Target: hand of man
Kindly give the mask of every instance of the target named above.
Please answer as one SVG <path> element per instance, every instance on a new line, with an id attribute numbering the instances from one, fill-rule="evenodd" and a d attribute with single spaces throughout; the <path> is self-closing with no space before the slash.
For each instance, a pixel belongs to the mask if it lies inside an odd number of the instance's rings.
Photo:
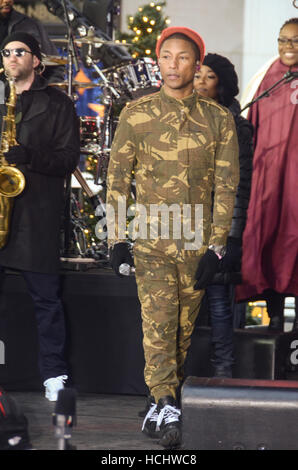
<path id="1" fill-rule="evenodd" d="M 213 250 L 208 249 L 202 257 L 199 262 L 195 276 L 196 282 L 194 286 L 194 290 L 204 289 L 209 285 L 212 280 L 214 275 L 219 269 L 220 260 Z"/>
<path id="2" fill-rule="evenodd" d="M 110 251 L 110 262 L 111 266 L 115 272 L 119 277 L 125 277 L 119 273 L 119 268 L 121 264 L 126 263 L 130 265 L 131 267 L 133 264 L 133 259 L 129 249 L 129 244 L 125 242 L 118 242 L 120 243 L 116 243 Z"/>
<path id="3" fill-rule="evenodd" d="M 4 157 L 8 164 L 22 164 L 29 163 L 31 159 L 28 150 L 22 145 L 17 145 L 12 147 L 11 147 L 8 152 L 4 153 Z"/>
<path id="4" fill-rule="evenodd" d="M 221 271 L 228 272 L 240 272 L 241 270 L 242 245 L 241 239 L 236 238 L 232 237 L 228 237 L 227 242 L 226 249 L 226 253 L 221 261 Z"/>

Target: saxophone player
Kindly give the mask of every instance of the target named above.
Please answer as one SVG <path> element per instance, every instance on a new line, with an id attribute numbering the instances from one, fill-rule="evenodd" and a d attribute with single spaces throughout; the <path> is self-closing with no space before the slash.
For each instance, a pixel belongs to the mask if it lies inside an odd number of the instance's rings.
<path id="1" fill-rule="evenodd" d="M 41 53 L 39 44 L 31 34 L 18 32 L 8 36 L 1 45 L 1 54 L 6 77 L 14 79 L 17 97 L 15 108 L 15 116 L 17 145 L 12 146 L 4 155 L 7 163 L 14 165 L 24 174 L 26 184 L 22 193 L 15 197 L 7 244 L 0 250 L 0 271 L 5 273 L 5 268 L 17 269 L 23 275 L 34 303 L 39 339 L 39 362 L 41 377 L 45 387 L 46 397 L 51 401 L 56 401 L 59 390 L 64 387 L 64 383 L 68 377 L 68 369 L 64 352 L 65 336 L 64 313 L 59 295 L 60 219 L 63 210 L 64 190 L 64 179 L 73 172 L 79 160 L 80 145 L 79 140 L 79 124 L 73 103 L 67 95 L 53 87 L 48 86 L 46 81 L 38 74 L 41 64 Z M 5 105 L 0 105 L 0 126 L 6 111 Z"/>

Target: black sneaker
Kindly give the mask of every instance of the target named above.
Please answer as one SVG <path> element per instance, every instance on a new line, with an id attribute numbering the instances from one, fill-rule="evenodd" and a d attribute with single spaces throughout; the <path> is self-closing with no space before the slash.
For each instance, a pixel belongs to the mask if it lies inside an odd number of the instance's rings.
<path id="1" fill-rule="evenodd" d="M 284 320 L 283 316 L 274 316 L 270 318 L 270 321 L 268 326 L 268 330 L 270 330 L 274 332 L 283 332 L 284 324 Z"/>
<path id="2" fill-rule="evenodd" d="M 154 397 L 151 395 L 150 395 L 146 397 L 146 404 L 144 409 L 138 412 L 138 416 L 141 417 L 145 417 L 147 414 L 151 406 L 152 402 L 155 403 Z"/>
<path id="3" fill-rule="evenodd" d="M 160 434 L 157 430 L 157 422 L 158 418 L 157 405 L 155 402 L 153 397 L 151 397 L 151 404 L 143 422 L 142 431 L 145 434 L 152 438 L 159 438 Z"/>
<path id="4" fill-rule="evenodd" d="M 181 443 L 181 426 L 180 419 L 181 411 L 177 408 L 175 399 L 171 396 L 165 396 L 159 400 L 157 408 L 158 416 L 156 431 L 160 433 L 160 439 L 159 444 L 166 448 L 170 449 L 177 448 Z"/>

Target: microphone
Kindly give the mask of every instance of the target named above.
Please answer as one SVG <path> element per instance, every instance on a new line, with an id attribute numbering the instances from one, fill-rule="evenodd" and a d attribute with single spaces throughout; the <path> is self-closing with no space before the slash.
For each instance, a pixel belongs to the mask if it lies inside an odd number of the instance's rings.
<path id="1" fill-rule="evenodd" d="M 286 79 L 286 83 L 290 82 L 291 81 L 295 78 L 298 77 L 298 71 L 293 71 L 293 72 L 289 70 L 284 76 L 284 79 Z"/>
<path id="2" fill-rule="evenodd" d="M 119 267 L 119 273 L 126 276 L 129 276 L 130 274 L 135 272 L 135 268 L 131 266 L 127 263 L 122 263 Z"/>
<path id="3" fill-rule="evenodd" d="M 55 436 L 58 440 L 58 450 L 75 450 L 76 448 L 69 443 L 71 436 L 71 432 L 72 428 L 76 423 L 76 393 L 74 389 L 69 388 L 65 388 L 58 391 L 58 397 L 53 415 L 53 423 L 55 427 Z"/>

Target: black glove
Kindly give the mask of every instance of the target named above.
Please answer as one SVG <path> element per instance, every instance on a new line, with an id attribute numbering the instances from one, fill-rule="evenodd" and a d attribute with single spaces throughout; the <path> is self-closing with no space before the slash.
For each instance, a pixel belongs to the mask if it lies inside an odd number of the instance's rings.
<path id="1" fill-rule="evenodd" d="M 111 266 L 115 272 L 119 277 L 125 277 L 119 273 L 119 267 L 122 263 L 126 263 L 130 265 L 131 266 L 133 266 L 133 259 L 129 249 L 129 244 L 125 242 L 119 242 L 114 245 L 110 250 L 110 262 Z"/>
<path id="2" fill-rule="evenodd" d="M 215 273 L 217 272 L 219 268 L 220 260 L 213 250 L 208 249 L 205 253 L 200 260 L 196 271 L 195 278 L 197 281 L 194 286 L 194 290 L 203 289 L 208 286 L 211 282 Z"/>
<path id="3" fill-rule="evenodd" d="M 226 249 L 226 253 L 221 261 L 220 270 L 226 272 L 240 272 L 241 270 L 242 245 L 241 239 L 232 237 L 228 237 L 227 242 Z"/>
<path id="4" fill-rule="evenodd" d="M 22 145 L 17 145 L 12 147 L 11 147 L 7 153 L 4 153 L 4 157 L 8 164 L 23 164 L 30 163 L 31 159 L 28 150 Z"/>

